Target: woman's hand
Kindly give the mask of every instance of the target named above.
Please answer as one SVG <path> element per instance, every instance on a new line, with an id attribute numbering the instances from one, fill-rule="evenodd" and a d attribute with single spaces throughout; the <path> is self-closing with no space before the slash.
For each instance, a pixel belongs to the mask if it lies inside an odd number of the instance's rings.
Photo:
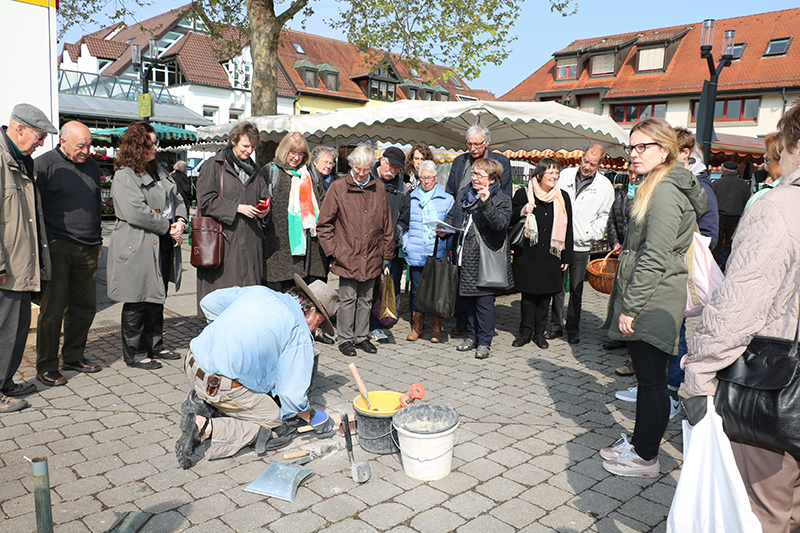
<path id="1" fill-rule="evenodd" d="M 620 314 L 619 320 L 619 324 L 618 324 L 620 332 L 626 335 L 630 335 L 634 333 L 634 331 L 632 327 L 633 317 L 630 317 L 624 314 Z"/>
<path id="2" fill-rule="evenodd" d="M 562 272 L 566 271 L 569 267 L 569 264 L 563 263 L 565 264 L 561 264 L 561 268 Z"/>
<path id="3" fill-rule="evenodd" d="M 489 187 L 490 186 L 486 185 L 485 186 L 481 186 L 477 191 L 477 193 L 483 203 L 486 201 L 490 195 Z"/>
<path id="4" fill-rule="evenodd" d="M 175 242 L 174 247 L 179 247 L 182 243 L 182 237 L 184 232 L 185 226 L 183 221 L 180 220 L 170 225 L 170 235 Z"/>
<path id="5" fill-rule="evenodd" d="M 270 212 L 271 206 L 268 206 L 267 208 L 260 210 L 256 210 L 256 216 L 261 219 L 262 219 Z"/>
<path id="6" fill-rule="evenodd" d="M 257 217 L 262 218 L 269 210 L 264 210 L 262 211 L 255 208 L 255 206 L 244 204 L 238 204 L 237 212 L 249 218 Z"/>
<path id="7" fill-rule="evenodd" d="M 439 236 L 438 237 L 443 239 L 447 238 L 450 234 L 444 231 L 438 231 L 435 233 Z"/>
<path id="8" fill-rule="evenodd" d="M 622 249 L 622 247 L 620 244 L 616 244 L 613 248 L 612 253 L 613 251 L 613 254 L 618 256 L 620 253 Z"/>
<path id="9" fill-rule="evenodd" d="M 524 215 L 526 215 L 530 214 L 533 210 L 535 206 L 534 204 L 530 202 L 524 205 L 522 211 Z"/>

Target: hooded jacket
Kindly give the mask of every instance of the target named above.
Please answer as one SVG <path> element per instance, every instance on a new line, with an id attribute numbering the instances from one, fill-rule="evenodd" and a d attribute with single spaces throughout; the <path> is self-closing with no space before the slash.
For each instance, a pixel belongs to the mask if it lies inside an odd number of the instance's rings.
<path id="1" fill-rule="evenodd" d="M 679 334 L 686 303 L 687 270 L 684 257 L 693 240 L 697 214 L 705 211 L 707 201 L 705 191 L 691 172 L 675 165 L 653 191 L 647 210 L 642 221 L 638 223 L 632 213 L 625 242 L 620 254 L 606 319 L 600 329 L 609 329 L 609 338 L 628 341 L 641 340 L 669 354 L 677 354 Z M 633 335 L 623 335 L 619 330 L 619 317 L 622 313 L 633 318 Z"/>

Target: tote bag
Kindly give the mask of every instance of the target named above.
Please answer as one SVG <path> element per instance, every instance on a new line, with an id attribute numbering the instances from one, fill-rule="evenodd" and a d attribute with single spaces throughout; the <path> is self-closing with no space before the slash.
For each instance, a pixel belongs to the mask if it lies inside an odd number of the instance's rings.
<path id="1" fill-rule="evenodd" d="M 718 286 L 722 284 L 724 276 L 713 256 L 709 247 L 712 238 L 701 235 L 697 230 L 693 235 L 693 241 L 688 250 L 685 259 L 688 270 L 687 283 L 687 298 L 684 316 L 688 317 L 699 316 L 710 300 L 711 296 Z"/>
<path id="2" fill-rule="evenodd" d="M 415 297 L 415 304 L 419 312 L 443 318 L 450 318 L 454 314 L 459 282 L 459 267 L 447 261 L 437 258 L 437 251 L 439 243 L 438 235 L 435 242 L 433 255 L 427 257 Z"/>

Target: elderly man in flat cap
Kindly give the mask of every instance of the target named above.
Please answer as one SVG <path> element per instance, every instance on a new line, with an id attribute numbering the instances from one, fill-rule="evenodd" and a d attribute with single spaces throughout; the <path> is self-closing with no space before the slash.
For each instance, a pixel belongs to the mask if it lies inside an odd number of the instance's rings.
<path id="1" fill-rule="evenodd" d="M 31 321 L 31 293 L 40 291 L 42 281 L 49 279 L 50 262 L 41 203 L 34 181 L 34 164 L 31 154 L 42 145 L 47 134 L 57 134 L 57 130 L 42 111 L 29 104 L 18 104 L 13 110 L 8 125 L 0 129 L 0 179 L 4 192 L 0 213 L 0 413 L 18 411 L 28 406 L 27 400 L 18 398 L 35 391 L 35 384 L 14 384 L 13 377 L 21 362 Z M 14 191 L 13 195 L 4 191 Z"/>
<path id="2" fill-rule="evenodd" d="M 66 385 L 68 379 L 59 372 L 59 347 L 62 324 L 64 331 L 62 353 L 64 370 L 92 373 L 100 371 L 100 366 L 87 360 L 84 355 L 88 332 L 96 314 L 96 277 L 98 261 L 102 254 L 100 178 L 101 172 L 97 162 L 89 156 L 92 139 L 89 129 L 81 122 L 71 121 L 61 127 L 59 146 L 35 159 L 36 184 L 41 196 L 48 243 L 53 269 L 51 279 L 43 283 L 40 299 L 41 306 L 37 330 L 36 359 L 37 379 L 46 386 Z"/>

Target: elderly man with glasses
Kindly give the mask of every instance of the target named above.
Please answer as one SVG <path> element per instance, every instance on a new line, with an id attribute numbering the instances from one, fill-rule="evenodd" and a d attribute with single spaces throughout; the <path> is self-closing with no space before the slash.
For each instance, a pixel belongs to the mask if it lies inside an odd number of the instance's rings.
<path id="1" fill-rule="evenodd" d="M 605 149 L 600 144 L 591 144 L 582 157 L 580 166 L 566 169 L 561 172 L 557 186 L 568 194 L 572 205 L 573 221 L 573 260 L 568 270 L 563 273 L 563 289 L 553 300 L 550 327 L 544 338 L 552 339 L 560 337 L 563 333 L 563 310 L 566 294 L 566 284 L 568 277 L 570 282 L 569 291 L 570 297 L 566 320 L 567 341 L 571 344 L 580 343 L 579 332 L 583 288 L 591 245 L 604 237 L 608 218 L 614 199 L 614 189 L 612 184 L 599 170 L 600 164 L 605 156 Z"/>
<path id="2" fill-rule="evenodd" d="M 374 353 L 378 350 L 369 340 L 369 321 L 375 280 L 394 256 L 395 233 L 390 206 L 382 179 L 374 179 L 371 173 L 374 160 L 374 150 L 366 145 L 360 145 L 347 157 L 351 168 L 344 177 L 333 182 L 328 190 L 317 221 L 317 235 L 324 252 L 331 260 L 331 272 L 339 276 L 339 292 L 341 300 L 337 322 L 337 341 L 340 351 L 347 356 L 356 356 L 356 347 L 367 353 Z"/>
<path id="3" fill-rule="evenodd" d="M 18 411 L 28 406 L 27 401 L 17 397 L 29 394 L 35 390 L 34 384 L 15 384 L 13 379 L 22 359 L 31 320 L 31 294 L 41 290 L 42 282 L 50 278 L 50 258 L 42 208 L 41 199 L 35 185 L 34 163 L 31 154 L 41 145 L 48 134 L 58 134 L 57 130 L 41 110 L 29 104 L 19 104 L 14 107 L 8 125 L 0 129 L 0 182 L 8 193 L 4 195 L 0 220 L 0 339 L 0 413 Z"/>

